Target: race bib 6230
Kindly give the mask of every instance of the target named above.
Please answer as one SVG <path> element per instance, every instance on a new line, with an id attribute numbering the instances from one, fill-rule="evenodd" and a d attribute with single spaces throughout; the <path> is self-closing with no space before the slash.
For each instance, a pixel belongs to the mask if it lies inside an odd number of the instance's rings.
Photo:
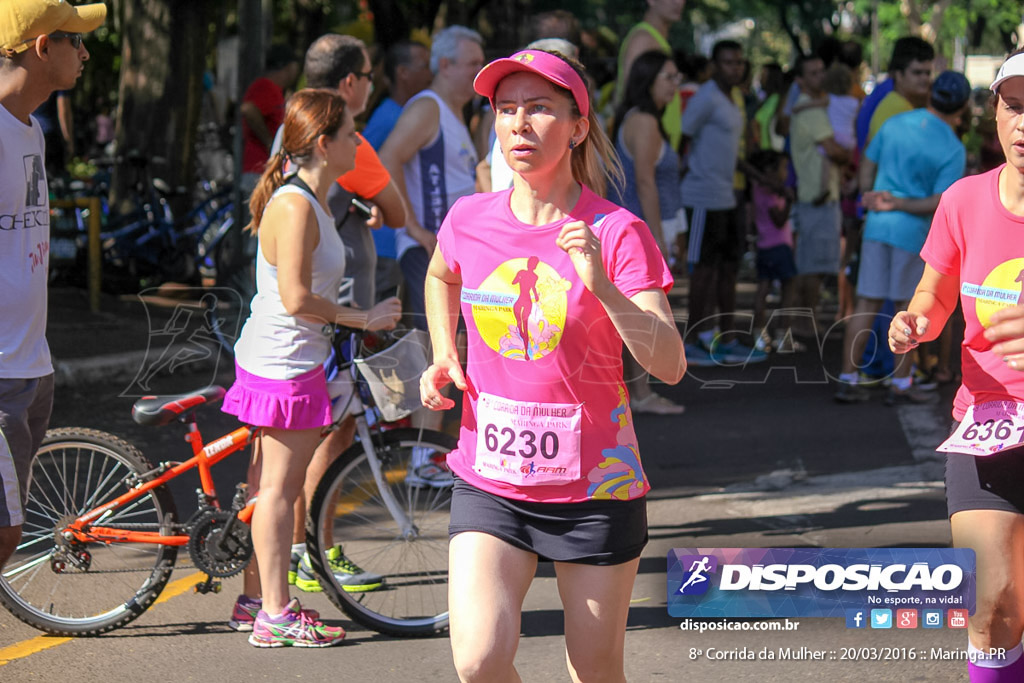
<path id="1" fill-rule="evenodd" d="M 481 392 L 477 404 L 477 438 L 474 470 L 482 477 L 519 486 L 552 485 L 577 481 L 580 476 L 580 444 L 582 404 L 566 404 L 516 401 Z"/>

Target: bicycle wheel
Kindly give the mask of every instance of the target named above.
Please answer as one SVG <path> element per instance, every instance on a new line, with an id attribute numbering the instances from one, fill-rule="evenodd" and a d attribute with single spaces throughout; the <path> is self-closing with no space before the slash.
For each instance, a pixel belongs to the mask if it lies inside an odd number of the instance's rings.
<path id="1" fill-rule="evenodd" d="M 456 438 L 430 430 L 396 429 L 373 435 L 373 446 L 389 491 L 413 526 L 405 532 L 386 506 L 361 443 L 352 444 L 327 470 L 313 497 L 306 527 L 306 538 L 311 562 L 321 585 L 330 600 L 358 624 L 391 636 L 428 636 L 444 632 L 448 626 L 448 529 L 451 499 L 451 488 L 414 487 L 406 482 L 415 447 L 418 457 L 439 460 L 456 446 Z M 383 586 L 377 590 L 360 593 L 343 591 L 329 568 L 326 552 L 339 543 L 345 556 L 364 570 L 386 576 Z"/>
<path id="2" fill-rule="evenodd" d="M 47 633 L 65 636 L 98 635 L 129 623 L 151 606 L 168 581 L 177 555 L 177 547 L 146 544 L 69 542 L 58 535 L 66 522 L 130 490 L 126 478 L 153 470 L 136 447 L 112 435 L 92 429 L 64 428 L 49 431 L 32 463 L 22 540 L 0 574 L 0 601 L 15 617 Z M 169 533 L 176 512 L 170 493 L 162 485 L 140 498 L 98 518 L 104 527 Z"/>

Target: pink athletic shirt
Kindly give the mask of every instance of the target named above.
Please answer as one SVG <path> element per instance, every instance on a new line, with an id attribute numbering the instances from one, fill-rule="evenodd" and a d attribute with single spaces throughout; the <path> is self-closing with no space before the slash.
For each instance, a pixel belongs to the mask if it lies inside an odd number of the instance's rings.
<path id="1" fill-rule="evenodd" d="M 777 226 L 771 217 L 770 209 L 784 209 L 786 204 L 785 198 L 759 183 L 755 183 L 753 190 L 753 200 L 755 211 L 755 223 L 757 230 L 757 248 L 762 250 L 781 245 L 793 246 L 792 227 L 791 220 L 787 219 L 783 226 Z"/>
<path id="2" fill-rule="evenodd" d="M 990 352 L 992 345 L 983 336 L 992 312 L 1024 302 L 1024 218 L 1010 213 L 1000 201 L 998 189 L 1000 167 L 989 172 L 964 178 L 956 182 L 943 193 L 921 254 L 926 263 L 943 275 L 956 278 L 960 284 L 960 296 L 966 324 L 962 352 L 962 383 L 954 400 L 953 417 L 960 421 L 969 405 L 999 400 L 1024 401 L 1024 373 L 1008 368 L 998 356 Z"/>
<path id="3" fill-rule="evenodd" d="M 627 298 L 647 289 L 671 290 L 673 280 L 648 228 L 639 218 L 584 188 L 569 218 L 538 227 L 518 221 L 510 207 L 511 190 L 463 197 L 449 211 L 438 233 L 438 245 L 449 268 L 462 278 L 461 309 L 468 331 L 467 383 L 458 448 L 447 455 L 451 469 L 469 483 L 485 491 L 507 498 L 541 502 L 577 502 L 595 499 L 630 500 L 644 495 L 650 488 L 641 464 L 621 363 L 622 341 L 599 300 L 581 283 L 567 253 L 556 245 L 556 238 L 564 224 L 583 219 L 601 241 L 603 264 L 611 280 Z M 574 479 L 555 484 L 532 485 L 534 466 L 541 477 L 548 457 L 570 440 L 566 433 L 541 427 L 528 434 L 514 415 L 516 406 L 527 406 L 533 415 L 577 412 L 580 466 Z M 525 471 L 527 486 L 511 483 L 478 473 L 485 456 L 513 475 Z M 481 394 L 495 398 L 499 418 L 477 427 Z M 477 445 L 487 439 L 498 452 L 477 458 Z"/>

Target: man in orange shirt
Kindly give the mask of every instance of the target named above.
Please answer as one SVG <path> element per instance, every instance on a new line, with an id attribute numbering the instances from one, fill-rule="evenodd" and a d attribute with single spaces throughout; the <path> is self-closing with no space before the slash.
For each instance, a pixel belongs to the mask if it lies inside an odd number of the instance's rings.
<path id="1" fill-rule="evenodd" d="M 403 225 L 406 219 L 404 202 L 396 186 L 371 145 L 363 139 L 357 150 L 355 168 L 341 177 L 328 195 L 328 202 L 346 246 L 355 252 L 348 265 L 347 275 L 354 279 L 353 292 L 355 304 L 367 310 L 375 304 L 375 277 L 377 256 L 370 228 L 380 227 L 382 218 L 386 225 Z M 350 113 L 355 117 L 363 112 L 372 89 L 372 65 L 364 43 L 353 36 L 326 33 L 312 44 L 306 54 L 304 70 L 308 87 L 336 89 L 345 100 Z M 375 203 L 379 211 L 369 222 L 349 212 L 353 196 Z"/>

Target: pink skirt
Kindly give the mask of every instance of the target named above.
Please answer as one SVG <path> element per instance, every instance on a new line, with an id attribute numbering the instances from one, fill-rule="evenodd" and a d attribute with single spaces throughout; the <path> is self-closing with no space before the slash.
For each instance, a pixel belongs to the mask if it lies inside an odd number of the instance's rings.
<path id="1" fill-rule="evenodd" d="M 327 426 L 331 421 L 331 407 L 323 367 L 317 367 L 297 377 L 287 380 L 267 379 L 250 373 L 241 368 L 236 361 L 236 379 L 224 397 L 222 408 L 224 412 L 237 416 L 242 421 L 253 426 L 297 430 Z"/>

